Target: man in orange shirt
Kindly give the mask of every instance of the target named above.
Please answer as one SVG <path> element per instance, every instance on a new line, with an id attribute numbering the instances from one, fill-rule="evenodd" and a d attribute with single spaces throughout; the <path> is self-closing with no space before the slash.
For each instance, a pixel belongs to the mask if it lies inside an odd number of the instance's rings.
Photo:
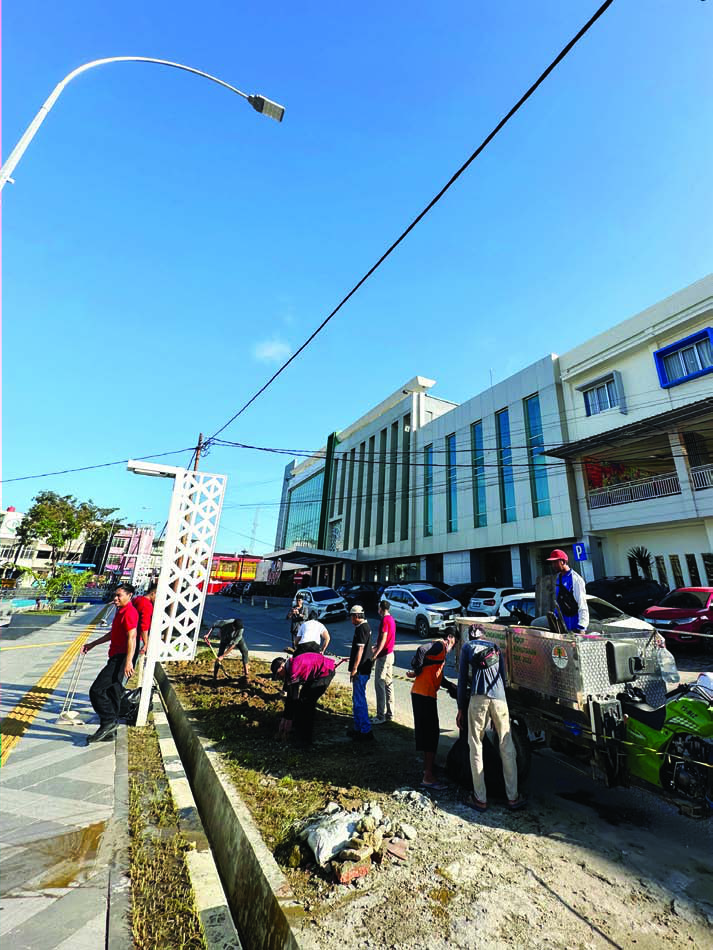
<path id="1" fill-rule="evenodd" d="M 443 790 L 446 786 L 437 781 L 433 772 L 440 731 L 437 703 L 437 694 L 442 685 L 452 692 L 456 689 L 455 685 L 443 680 L 443 672 L 447 655 L 454 648 L 456 637 L 455 633 L 452 629 L 443 634 L 443 638 L 419 648 L 411 663 L 412 669 L 407 672 L 407 677 L 414 680 L 411 695 L 413 711 L 416 749 L 424 753 L 424 770 L 422 787 L 436 791 Z"/>

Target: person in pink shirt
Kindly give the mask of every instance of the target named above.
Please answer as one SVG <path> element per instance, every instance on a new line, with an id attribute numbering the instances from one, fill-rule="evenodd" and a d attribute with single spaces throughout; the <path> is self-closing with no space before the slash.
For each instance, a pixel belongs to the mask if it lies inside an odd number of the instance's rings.
<path id="1" fill-rule="evenodd" d="M 375 686 L 377 710 L 377 716 L 371 721 L 376 724 L 392 721 L 394 717 L 394 699 L 393 676 L 395 636 L 396 632 L 395 620 L 390 613 L 390 605 L 388 601 L 382 600 L 379 606 L 380 624 L 377 642 L 373 649 L 373 658 L 375 662 Z"/>

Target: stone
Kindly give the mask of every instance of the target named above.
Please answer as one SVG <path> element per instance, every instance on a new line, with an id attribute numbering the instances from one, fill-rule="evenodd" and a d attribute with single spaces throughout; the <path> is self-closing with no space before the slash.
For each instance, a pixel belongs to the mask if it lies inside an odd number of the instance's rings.
<path id="1" fill-rule="evenodd" d="M 377 825 L 381 823 L 383 819 L 383 812 L 381 808 L 378 803 L 374 802 L 369 802 L 366 809 L 368 815 L 374 818 Z"/>
<path id="2" fill-rule="evenodd" d="M 332 862 L 332 867 L 336 878 L 339 883 L 345 885 L 368 875 L 371 865 L 371 861 L 356 862 L 347 861 L 343 862 Z"/>
<path id="3" fill-rule="evenodd" d="M 375 831 L 377 824 L 375 818 L 371 815 L 367 815 L 357 824 L 357 830 L 361 832 L 371 832 Z"/>
<path id="4" fill-rule="evenodd" d="M 399 824 L 397 831 L 398 836 L 410 841 L 415 840 L 418 836 L 418 831 L 411 825 L 403 822 Z"/>
<path id="5" fill-rule="evenodd" d="M 365 845 L 370 846 L 375 852 L 381 848 L 383 841 L 383 833 L 379 828 L 374 831 L 372 832 L 366 832 L 362 835 L 362 839 Z"/>
<path id="6" fill-rule="evenodd" d="M 396 839 L 392 839 L 386 843 L 386 852 L 399 860 L 405 860 L 408 849 L 408 842 Z"/>
<path id="7" fill-rule="evenodd" d="M 374 849 L 367 845 L 362 845 L 359 847 L 348 847 L 339 853 L 337 860 L 342 862 L 346 861 L 350 861 L 358 863 L 370 859 Z"/>
<path id="8" fill-rule="evenodd" d="M 329 801 L 323 810 L 327 814 L 333 814 L 340 811 L 340 807 L 338 803 L 333 801 Z"/>

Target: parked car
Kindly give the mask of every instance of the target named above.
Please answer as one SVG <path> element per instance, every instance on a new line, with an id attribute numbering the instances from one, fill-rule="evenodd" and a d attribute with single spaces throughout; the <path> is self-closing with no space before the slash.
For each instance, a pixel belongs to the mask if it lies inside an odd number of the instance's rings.
<path id="1" fill-rule="evenodd" d="M 597 579 L 587 583 L 587 592 L 603 599 L 617 606 L 624 612 L 634 616 L 641 616 L 648 607 L 658 604 L 669 591 L 665 586 L 651 579 L 635 578 L 624 576 L 611 576 Z"/>
<path id="2" fill-rule="evenodd" d="M 500 588 L 490 587 L 482 587 L 475 592 L 468 603 L 467 612 L 467 616 L 491 616 L 498 613 L 501 604 L 504 598 L 513 595 L 523 593 L 522 587 L 504 587 Z"/>
<path id="3" fill-rule="evenodd" d="M 600 598 L 587 593 L 590 620 L 588 628 L 588 633 L 629 633 L 654 632 L 653 624 L 639 618 L 628 615 L 617 607 Z M 527 624 L 549 630 L 547 616 L 536 617 L 536 594 L 531 592 L 524 592 L 516 596 L 504 598 L 497 615 L 482 618 L 484 622 Z"/>
<path id="4" fill-rule="evenodd" d="M 391 605 L 390 611 L 396 622 L 397 630 L 402 626 L 415 627 L 416 633 L 424 639 L 433 631 L 440 632 L 449 627 L 455 627 L 455 617 L 463 615 L 463 608 L 459 602 L 429 583 L 407 583 L 388 587 L 384 590 L 384 597 Z"/>
<path id="5" fill-rule="evenodd" d="M 339 619 L 347 615 L 349 609 L 346 600 L 333 589 L 328 587 L 311 587 L 302 588 L 296 592 L 293 601 L 294 606 L 298 595 L 302 596 L 304 604 L 308 611 L 316 610 L 318 614 L 318 619 L 326 623 L 330 620 Z"/>
<path id="6" fill-rule="evenodd" d="M 452 598 L 459 601 L 464 608 L 467 607 L 469 602 L 476 592 L 482 588 L 482 584 L 464 583 L 460 583 L 447 587 L 445 592 L 449 594 Z"/>
<path id="7" fill-rule="evenodd" d="M 663 598 L 660 603 L 647 609 L 644 613 L 644 618 L 653 624 L 665 637 L 669 644 L 690 645 L 709 652 L 713 652 L 713 639 L 705 639 L 713 636 L 713 587 L 692 587 L 676 589 Z M 704 637 L 699 637 L 695 635 L 703 633 Z"/>
<path id="8" fill-rule="evenodd" d="M 382 588 L 378 583 L 365 581 L 366 582 L 347 582 L 343 584 L 337 589 L 337 593 L 345 600 L 350 609 L 355 604 L 359 604 L 366 609 L 375 611 L 381 598 L 380 595 Z"/>

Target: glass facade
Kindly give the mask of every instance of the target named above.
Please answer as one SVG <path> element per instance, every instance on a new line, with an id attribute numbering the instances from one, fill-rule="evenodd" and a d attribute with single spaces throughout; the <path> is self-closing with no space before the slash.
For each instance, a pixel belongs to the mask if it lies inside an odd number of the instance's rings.
<path id="1" fill-rule="evenodd" d="M 319 526 L 324 477 L 323 470 L 300 484 L 289 493 L 288 510 L 286 522 L 285 547 L 297 546 L 314 548 L 318 547 Z"/>
<path id="2" fill-rule="evenodd" d="M 403 419 L 403 427 L 401 465 L 401 512 L 400 541 L 408 540 L 409 530 L 410 495 L 410 439 L 411 417 L 408 413 Z"/>
<path id="3" fill-rule="evenodd" d="M 429 537 L 433 535 L 433 445 L 431 444 L 424 448 L 423 467 L 423 508 L 424 536 Z"/>
<path id="4" fill-rule="evenodd" d="M 483 443 L 483 428 L 482 421 L 471 424 L 471 438 L 473 493 L 474 519 L 474 527 L 487 526 L 487 513 L 484 452 Z"/>
<path id="5" fill-rule="evenodd" d="M 446 437 L 446 490 L 447 512 L 447 532 L 452 533 L 458 531 L 457 514 L 457 473 L 456 450 L 456 438 L 454 433 Z"/>
<path id="6" fill-rule="evenodd" d="M 509 411 L 505 409 L 496 414 L 500 498 L 501 508 L 501 520 L 505 523 L 514 522 L 516 518 L 516 512 L 514 482 L 514 475 L 512 463 L 512 454 L 509 419 Z"/>
<path id="7" fill-rule="evenodd" d="M 538 394 L 525 399 L 525 414 L 527 445 L 533 513 L 535 517 L 551 514 L 548 485 L 546 456 L 544 454 L 544 441 L 540 407 Z"/>

